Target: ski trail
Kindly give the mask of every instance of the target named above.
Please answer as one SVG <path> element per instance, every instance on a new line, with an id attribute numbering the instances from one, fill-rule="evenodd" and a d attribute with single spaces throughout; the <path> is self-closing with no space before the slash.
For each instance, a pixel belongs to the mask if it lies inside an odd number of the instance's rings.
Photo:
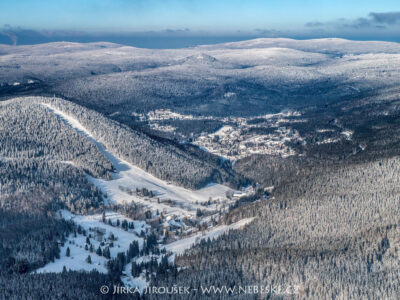
<path id="1" fill-rule="evenodd" d="M 116 171 L 113 175 L 113 180 L 109 181 L 95 178 L 88 176 L 89 181 L 98 187 L 109 196 L 110 199 L 118 203 L 134 200 L 134 201 L 145 205 L 154 210 L 164 211 L 169 214 L 177 213 L 186 216 L 193 216 L 197 208 L 213 210 L 217 209 L 218 203 L 209 207 L 199 205 L 199 203 L 207 201 L 210 197 L 219 199 L 221 201 L 227 201 L 225 195 L 227 191 L 232 191 L 230 188 L 219 184 L 210 185 L 202 189 L 195 191 L 190 190 L 170 184 L 154 176 L 135 166 L 106 149 L 102 142 L 96 139 L 89 130 L 82 125 L 77 119 L 69 115 L 47 103 L 40 103 L 60 118 L 67 124 L 94 143 L 102 154 L 112 163 Z M 128 188 L 134 191 L 138 188 L 146 188 L 154 192 L 157 197 L 164 200 L 172 200 L 176 201 L 177 205 L 167 205 L 159 202 L 154 198 L 150 199 L 146 199 L 134 195 L 130 195 L 126 192 L 121 190 L 119 187 Z"/>

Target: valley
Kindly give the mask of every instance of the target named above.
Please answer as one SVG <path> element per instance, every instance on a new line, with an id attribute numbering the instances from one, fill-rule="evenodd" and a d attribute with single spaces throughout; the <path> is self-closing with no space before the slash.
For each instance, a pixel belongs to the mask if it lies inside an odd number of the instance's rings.
<path id="1" fill-rule="evenodd" d="M 398 43 L 353 41 L 340 39 L 299 40 L 283 39 L 257 39 L 248 41 L 174 49 L 143 49 L 108 43 L 55 43 L 27 46 L 0 46 L 0 285 L 5 287 L 0 298 L 16 294 L 23 298 L 46 298 L 46 287 L 59 291 L 56 297 L 74 299 L 88 291 L 87 299 L 108 299 L 98 289 L 103 285 L 143 289 L 153 286 L 186 286 L 198 291 L 204 286 L 298 286 L 300 291 L 290 299 L 396 299 L 399 282 L 399 222 L 400 88 L 400 47 Z M 217 299 L 217 295 L 193 293 L 192 299 Z M 221 299 L 248 299 L 248 295 L 226 294 Z M 155 295 L 143 295 L 144 300 L 163 299 Z M 281 299 L 286 296 L 270 294 L 270 299 Z"/>

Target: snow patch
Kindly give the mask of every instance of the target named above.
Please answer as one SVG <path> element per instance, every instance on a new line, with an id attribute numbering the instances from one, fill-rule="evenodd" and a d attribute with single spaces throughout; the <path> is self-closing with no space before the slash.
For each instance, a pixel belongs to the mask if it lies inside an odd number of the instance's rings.
<path id="1" fill-rule="evenodd" d="M 132 273 L 131 272 L 132 263 L 130 263 L 125 266 L 124 273 L 125 273 L 122 277 L 121 275 L 121 280 L 126 287 L 135 288 L 139 289 L 140 293 L 144 293 L 142 292 L 149 286 L 150 282 L 146 280 L 146 279 L 143 273 L 138 277 L 134 277 L 131 275 L 127 275 Z"/>

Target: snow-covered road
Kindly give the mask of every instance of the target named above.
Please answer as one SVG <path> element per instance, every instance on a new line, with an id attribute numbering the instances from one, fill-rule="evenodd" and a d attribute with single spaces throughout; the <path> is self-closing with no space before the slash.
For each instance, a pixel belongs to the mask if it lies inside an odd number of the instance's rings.
<path id="1" fill-rule="evenodd" d="M 247 218 L 239 221 L 235 223 L 228 225 L 224 225 L 213 227 L 209 230 L 203 233 L 198 233 L 192 236 L 178 240 L 165 246 L 167 251 L 170 251 L 175 254 L 169 258 L 172 262 L 175 255 L 180 255 L 197 243 L 199 243 L 201 240 L 210 238 L 211 240 L 215 239 L 231 230 L 241 229 L 246 225 L 252 222 L 255 218 Z"/>

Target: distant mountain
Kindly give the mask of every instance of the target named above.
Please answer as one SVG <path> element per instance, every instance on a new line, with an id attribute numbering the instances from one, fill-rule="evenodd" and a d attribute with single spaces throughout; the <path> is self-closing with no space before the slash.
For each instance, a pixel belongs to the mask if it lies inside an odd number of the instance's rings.
<path id="1" fill-rule="evenodd" d="M 74 43 L 54 43 L 30 46 L 0 46 L 1 55 L 0 74 L 0 94 L 3 98 L 18 95 L 58 95 L 80 104 L 107 114 L 120 113 L 119 121 L 125 122 L 132 113 L 169 108 L 185 113 L 196 112 L 207 115 L 253 115 L 280 111 L 287 108 L 301 108 L 335 102 L 339 98 L 350 98 L 384 88 L 396 87 L 399 83 L 400 45 L 396 43 L 380 42 L 358 42 L 339 39 L 299 40 L 283 39 L 257 39 L 248 41 L 170 50 L 158 50 L 142 49 L 107 43 L 80 44 Z M 228 92 L 237 94 L 227 105 L 224 95 Z"/>

